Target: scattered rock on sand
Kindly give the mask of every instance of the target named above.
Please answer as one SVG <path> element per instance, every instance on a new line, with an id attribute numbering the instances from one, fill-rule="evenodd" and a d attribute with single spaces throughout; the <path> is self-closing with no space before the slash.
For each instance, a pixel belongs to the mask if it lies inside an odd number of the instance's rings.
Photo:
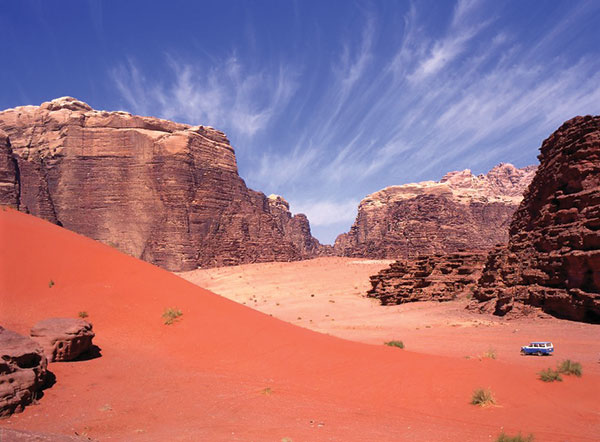
<path id="1" fill-rule="evenodd" d="M 38 343 L 29 338 L 5 329 L 0 326 L 0 417 L 8 416 L 13 413 L 23 411 L 24 407 L 32 403 L 43 386 L 46 378 L 47 359 Z M 5 439 L 0 431 L 0 441 L 13 439 Z"/>
<path id="2" fill-rule="evenodd" d="M 49 361 L 67 361 L 75 359 L 81 354 L 90 349 L 92 345 L 92 340 L 95 335 L 92 329 L 92 324 L 81 319 L 67 318 L 49 318 L 38 322 L 37 324 L 33 326 L 30 333 L 32 338 L 41 345 Z"/>

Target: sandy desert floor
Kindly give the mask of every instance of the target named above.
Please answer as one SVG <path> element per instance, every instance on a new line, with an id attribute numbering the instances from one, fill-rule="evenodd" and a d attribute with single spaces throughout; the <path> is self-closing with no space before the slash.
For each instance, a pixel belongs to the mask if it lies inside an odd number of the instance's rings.
<path id="1" fill-rule="evenodd" d="M 402 340 L 406 348 L 416 352 L 454 357 L 476 358 L 493 351 L 498 359 L 533 367 L 547 367 L 549 358 L 521 357 L 519 347 L 531 341 L 553 341 L 555 348 L 554 359 L 570 359 L 580 361 L 590 371 L 600 374 L 600 325 L 561 320 L 543 314 L 536 318 L 506 319 L 467 310 L 468 299 L 444 303 L 434 302 L 409 303 L 397 306 L 381 306 L 377 300 L 365 296 L 370 287 L 369 278 L 394 261 L 331 257 L 285 263 L 264 263 L 209 269 L 178 273 L 184 279 L 242 304 L 296 325 L 342 338 L 372 344 L 379 344 L 392 340 Z"/>
<path id="2" fill-rule="evenodd" d="M 49 365 L 57 380 L 32 407 L 0 422 L 0 427 L 72 435 L 76 433 L 96 440 L 141 441 L 370 441 L 397 440 L 420 441 L 493 441 L 501 431 L 533 433 L 539 441 L 593 441 L 600 432 L 600 374 L 584 347 L 590 341 L 598 354 L 598 327 L 557 321 L 498 325 L 490 318 L 466 314 L 458 304 L 382 308 L 358 295 L 365 283 L 351 282 L 350 294 L 331 278 L 320 290 L 309 276 L 326 270 L 330 260 L 288 264 L 304 271 L 289 273 L 289 283 L 308 290 L 295 304 L 289 292 L 277 300 L 274 291 L 258 290 L 257 301 L 291 324 L 202 289 L 174 275 L 44 221 L 10 210 L 0 210 L 0 325 L 24 334 L 40 319 L 56 316 L 76 317 L 79 311 L 87 311 L 96 333 L 95 344 L 101 348 L 101 357 Z M 552 366 L 565 356 L 582 361 L 584 374 L 581 378 L 565 377 L 564 382 L 547 384 L 537 380 L 538 369 Z M 555 340 L 558 355 L 551 358 L 522 358 L 513 356 L 514 345 L 538 337 Z M 236 284 L 267 282 L 271 273 L 286 274 L 287 263 L 244 266 Z M 367 274 L 381 264 L 353 264 L 343 259 L 337 267 L 349 267 L 334 278 L 350 281 L 350 275 Z M 489 388 L 496 397 L 496 405 L 483 408 L 468 403 L 475 388 Z M 180 308 L 184 314 L 174 325 L 164 325 L 161 316 L 167 306 Z M 382 340 L 403 339 L 406 350 L 383 346 Z M 492 345 L 497 349 L 497 359 L 477 358 Z M 316 329 L 364 342 L 357 342 L 308 330 L 311 319 Z M 214 275 L 233 275 L 241 269 L 213 269 Z M 370 309 L 358 316 L 350 301 Z"/>

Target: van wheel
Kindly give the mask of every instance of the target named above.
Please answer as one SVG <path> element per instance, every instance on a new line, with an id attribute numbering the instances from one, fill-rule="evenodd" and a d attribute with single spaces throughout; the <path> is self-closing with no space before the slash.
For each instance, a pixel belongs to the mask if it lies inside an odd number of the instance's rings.
<path id="1" fill-rule="evenodd" d="M 522 350 L 521 349 L 520 354 L 523 356 L 527 354 Z"/>
<path id="2" fill-rule="evenodd" d="M 535 354 L 538 356 L 542 356 L 544 354 L 540 351 L 539 351 Z"/>

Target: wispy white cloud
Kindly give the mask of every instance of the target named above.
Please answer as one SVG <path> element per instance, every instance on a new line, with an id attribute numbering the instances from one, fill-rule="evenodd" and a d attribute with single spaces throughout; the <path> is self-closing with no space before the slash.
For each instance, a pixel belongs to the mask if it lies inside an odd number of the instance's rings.
<path id="1" fill-rule="evenodd" d="M 327 226 L 342 223 L 352 223 L 357 213 L 357 208 L 359 200 L 355 199 L 344 200 L 340 201 L 336 200 L 315 199 L 313 200 L 296 201 L 289 204 L 291 209 L 294 213 L 304 213 L 309 218 L 311 225 L 318 226 Z"/>
<path id="2" fill-rule="evenodd" d="M 315 168 L 319 154 L 318 150 L 312 147 L 308 146 L 304 149 L 297 149 L 291 152 L 279 153 L 272 153 L 264 152 L 260 157 L 260 161 L 257 166 L 250 169 L 248 173 L 248 177 L 251 181 L 261 183 L 261 189 L 274 189 L 276 192 L 281 186 L 281 182 L 293 182 L 306 179 L 310 175 L 308 171 Z"/>
<path id="3" fill-rule="evenodd" d="M 113 69 L 111 74 L 115 84 L 129 108 L 136 113 L 148 114 L 170 119 L 180 120 L 193 124 L 205 124 L 232 130 L 241 135 L 251 137 L 266 128 L 272 118 L 282 111 L 293 95 L 297 86 L 294 73 L 287 67 L 280 66 L 275 71 L 253 70 L 241 64 L 235 55 L 206 67 L 202 63 L 182 61 L 170 56 L 165 56 L 172 75 L 168 81 L 150 80 L 144 76 L 133 59 Z"/>
<path id="4" fill-rule="evenodd" d="M 384 186 L 427 179 L 437 179 L 450 170 L 470 168 L 477 172 L 488 170 L 498 161 L 534 162 L 540 142 L 567 119 L 579 114 L 600 113 L 600 51 L 592 47 L 575 58 L 564 43 L 576 40 L 579 20 L 600 15 L 600 8 L 592 2 L 580 2 L 565 14 L 547 15 L 542 32 L 531 33 L 519 27 L 510 17 L 504 17 L 504 6 L 492 1 L 458 0 L 447 16 L 432 28 L 429 12 L 418 2 L 411 2 L 394 25 L 375 8 L 365 11 L 361 30 L 340 34 L 340 40 L 332 43 L 339 51 L 286 58 L 280 65 L 253 69 L 234 56 L 209 64 L 167 58 L 172 75 L 169 80 L 150 81 L 132 60 L 113 70 L 113 79 L 125 102 L 133 111 L 214 126 L 227 131 L 237 148 L 253 152 L 240 161 L 240 169 L 252 188 L 284 195 L 295 212 L 305 212 L 315 227 L 353 221 L 359 199 Z"/>

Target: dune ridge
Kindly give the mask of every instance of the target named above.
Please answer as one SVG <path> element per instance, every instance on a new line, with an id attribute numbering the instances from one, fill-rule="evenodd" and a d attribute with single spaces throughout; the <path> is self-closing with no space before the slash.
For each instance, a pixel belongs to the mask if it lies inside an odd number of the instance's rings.
<path id="1" fill-rule="evenodd" d="M 549 386 L 537 380 L 535 370 L 491 360 L 474 360 L 421 354 L 387 347 L 352 342 L 303 329 L 245 307 L 197 287 L 168 272 L 32 216 L 8 209 L 0 211 L 1 252 L 0 325 L 24 334 L 39 319 L 52 316 L 76 316 L 79 311 L 87 311 L 97 335 L 95 342 L 101 349 L 102 357 L 73 363 L 53 363 L 48 366 L 58 379 L 36 406 L 28 407 L 25 412 L 0 422 L 2 427 L 71 435 L 77 433 L 101 440 L 279 440 L 287 437 L 293 440 L 486 440 L 502 431 L 532 433 L 540 440 L 593 440 L 600 431 L 598 396 L 600 380 L 596 373 Z M 482 409 L 469 404 L 473 389 L 488 386 L 496 395 L 499 406 Z M 163 325 L 161 315 L 166 307 L 178 307 L 184 315 L 172 326 Z"/>

